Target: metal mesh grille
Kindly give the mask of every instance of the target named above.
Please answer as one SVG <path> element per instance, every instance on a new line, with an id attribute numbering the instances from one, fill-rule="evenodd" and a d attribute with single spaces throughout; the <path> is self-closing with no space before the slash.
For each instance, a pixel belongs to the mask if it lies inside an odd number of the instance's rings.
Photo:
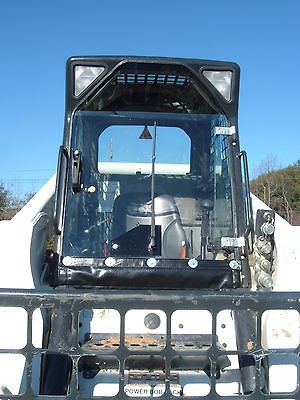
<path id="1" fill-rule="evenodd" d="M 136 84 L 159 85 L 171 85 L 184 86 L 189 83 L 187 77 L 180 75 L 169 75 L 165 74 L 147 73 L 119 73 L 116 79 L 118 84 Z"/>
<path id="2" fill-rule="evenodd" d="M 193 370 L 209 368 L 209 383 L 206 395 L 197 396 L 183 395 L 185 399 L 203 398 L 208 399 L 232 399 L 243 398 L 259 400 L 264 399 L 299 399 L 299 342 L 292 348 L 266 348 L 263 344 L 261 330 L 263 315 L 268 310 L 300 312 L 299 293 L 251 293 L 238 290 L 221 292 L 177 291 L 144 292 L 136 291 L 107 291 L 91 292 L 59 289 L 45 292 L 29 290 L 0 291 L 0 307 L 18 307 L 24 309 L 27 317 L 27 336 L 24 347 L 21 343 L 20 348 L 0 349 L 0 356 L 9 354 L 23 356 L 26 360 L 23 379 L 23 393 L 15 397 L 22 399 L 51 399 L 59 396 L 42 396 L 35 392 L 33 378 L 39 367 L 37 362 L 42 354 L 53 353 L 69 357 L 71 369 L 68 395 L 61 398 L 78 399 L 91 398 L 80 391 L 78 384 L 79 374 L 85 374 L 86 380 L 103 368 L 104 373 L 109 367 L 117 373 L 118 380 L 115 394 L 105 398 L 123 399 L 132 397 L 130 391 L 126 391 L 124 378 L 127 373 L 127 379 L 144 381 L 157 379 L 165 384 L 162 391 L 156 393 L 152 391 L 152 397 L 160 395 L 161 400 L 182 397 L 182 392 L 172 390 L 172 385 L 177 385 L 180 378 L 180 372 L 183 368 L 186 374 Z M 126 341 L 126 313 L 133 309 L 162 310 L 166 317 L 166 333 L 163 346 L 158 348 L 152 345 L 151 352 L 152 361 L 155 365 L 155 372 L 142 374 L 133 369 L 136 358 L 142 360 L 150 354 L 147 345 L 147 338 L 143 338 L 142 345 L 139 349 L 131 348 Z M 77 332 L 79 324 L 80 313 L 87 309 L 109 309 L 118 310 L 120 317 L 120 335 L 116 346 L 110 346 L 99 351 L 79 343 Z M 192 346 L 188 340 L 183 347 L 177 346 L 172 335 L 172 319 L 177 310 L 204 311 L 211 314 L 211 336 L 205 336 L 204 345 Z M 237 314 L 253 312 L 256 317 L 257 333 L 246 342 L 245 348 L 235 350 L 218 342 L 218 330 L 222 329 L 224 324 L 218 327 L 220 315 L 227 310 Z M 255 383 L 252 391 L 246 395 L 238 392 L 231 395 L 225 394 L 220 389 L 220 382 L 226 382 L 227 357 L 249 356 L 253 361 Z M 292 391 L 285 393 L 274 391 L 270 393 L 261 385 L 263 373 L 262 368 L 264 361 L 271 357 L 280 360 L 285 358 L 284 364 L 293 364 L 296 371 L 296 384 Z M 36 309 L 51 309 L 53 337 L 48 348 L 35 348 L 32 327 L 32 316 Z M 96 360 L 98 371 L 88 368 L 88 364 Z M 14 398 L 8 393 L 0 395 L 1 399 Z M 140 390 L 139 398 L 150 398 Z M 148 370 L 146 360 L 144 370 Z M 55 330 L 56 326 L 58 333 L 56 338 Z M 2 328 L 6 324 L 2 320 Z M 286 330 L 285 335 L 290 335 Z"/>

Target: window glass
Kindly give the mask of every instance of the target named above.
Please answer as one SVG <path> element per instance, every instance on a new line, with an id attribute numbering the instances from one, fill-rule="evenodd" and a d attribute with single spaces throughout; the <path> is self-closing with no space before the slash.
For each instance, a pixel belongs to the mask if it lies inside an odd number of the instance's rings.
<path id="1" fill-rule="evenodd" d="M 229 161 L 228 140 L 227 136 L 221 135 L 217 135 L 212 132 L 211 143 L 210 175 L 211 186 L 213 189 L 213 208 L 211 211 L 210 220 L 210 235 L 211 239 L 220 238 L 224 236 L 233 236 L 232 225 L 231 191 L 231 185 L 229 169 Z"/>
<path id="2" fill-rule="evenodd" d="M 154 130 L 154 126 L 136 125 L 113 125 L 104 130 L 99 137 L 99 161 L 107 162 L 109 161 L 127 163 L 151 163 L 153 150 Z M 190 164 L 190 137 L 180 128 L 174 127 L 156 126 L 156 147 L 155 151 L 156 155 L 155 162 L 158 163 Z"/>
<path id="3" fill-rule="evenodd" d="M 213 259 L 220 249 L 221 237 L 233 235 L 230 166 L 227 136 L 216 134 L 215 127 L 226 126 L 226 119 L 221 115 L 186 115 L 162 113 L 158 116 L 150 113 L 131 113 L 91 112 L 81 111 L 75 116 L 72 149 L 81 152 L 81 188 L 79 192 L 73 192 L 71 187 L 67 193 L 66 212 L 63 248 L 63 256 L 102 258 L 158 257 L 172 259 L 200 257 L 204 259 Z M 69 182 L 72 182 L 72 170 L 70 165 Z M 156 145 L 153 153 L 155 136 Z"/>

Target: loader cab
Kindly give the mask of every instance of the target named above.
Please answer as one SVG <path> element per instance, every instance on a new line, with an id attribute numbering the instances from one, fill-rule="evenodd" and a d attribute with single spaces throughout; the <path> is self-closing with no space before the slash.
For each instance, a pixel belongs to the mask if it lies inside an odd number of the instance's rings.
<path id="1" fill-rule="evenodd" d="M 250 248 L 248 237 L 251 228 L 245 200 L 238 136 L 237 115 L 239 80 L 239 67 L 232 63 L 179 59 L 136 57 L 74 57 L 67 62 L 66 114 L 64 142 L 61 148 L 57 180 L 55 217 L 56 233 L 56 253 L 53 275 L 53 285 L 92 286 L 111 288 L 229 288 L 249 285 L 248 257 Z"/>

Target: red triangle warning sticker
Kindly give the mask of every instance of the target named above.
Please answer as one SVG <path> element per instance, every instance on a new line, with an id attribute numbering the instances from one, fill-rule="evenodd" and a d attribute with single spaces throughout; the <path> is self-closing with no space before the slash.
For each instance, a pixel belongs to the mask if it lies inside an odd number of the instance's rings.
<path id="1" fill-rule="evenodd" d="M 140 136 L 139 135 L 139 139 L 152 139 L 152 137 L 149 131 L 147 126 L 145 126 Z"/>

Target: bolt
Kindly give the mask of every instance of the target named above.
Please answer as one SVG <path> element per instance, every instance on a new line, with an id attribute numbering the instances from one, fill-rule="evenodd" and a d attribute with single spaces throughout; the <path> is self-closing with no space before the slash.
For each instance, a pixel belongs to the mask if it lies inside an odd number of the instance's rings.
<path id="1" fill-rule="evenodd" d="M 157 260 L 154 258 L 150 258 L 148 259 L 147 259 L 146 263 L 148 267 L 152 268 L 156 267 L 157 264 Z"/>
<path id="2" fill-rule="evenodd" d="M 260 268 L 266 272 L 270 272 L 271 270 L 271 264 L 269 260 L 265 259 L 263 259 L 260 264 Z"/>
<path id="3" fill-rule="evenodd" d="M 260 251 L 261 249 L 261 253 L 268 255 L 271 253 L 272 249 L 272 247 L 270 243 L 268 242 L 265 243 L 265 244 L 261 246 Z"/>
<path id="4" fill-rule="evenodd" d="M 114 266 L 116 262 L 114 258 L 113 257 L 109 257 L 105 259 L 104 264 L 109 267 L 110 267 Z"/>
<path id="5" fill-rule="evenodd" d="M 270 275 L 266 274 L 263 273 L 258 276 L 258 282 L 260 286 L 269 289 L 271 289 L 273 285 L 272 277 Z"/>
<path id="6" fill-rule="evenodd" d="M 144 319 L 144 325 L 149 329 L 155 329 L 159 327 L 161 322 L 160 317 L 155 313 L 150 313 L 146 315 Z"/>
<path id="7" fill-rule="evenodd" d="M 188 264 L 189 267 L 192 268 L 196 268 L 198 266 L 198 262 L 196 258 L 191 258 L 193 259 L 189 259 Z"/>
<path id="8" fill-rule="evenodd" d="M 261 231 L 266 235 L 273 235 L 275 230 L 275 228 L 273 224 L 269 223 L 264 223 L 261 227 Z"/>
<path id="9" fill-rule="evenodd" d="M 272 214 L 269 212 L 265 212 L 263 216 L 263 218 L 266 220 L 264 221 L 271 222 L 272 218 Z"/>
<path id="10" fill-rule="evenodd" d="M 239 269 L 240 265 L 239 267 L 239 262 L 235 260 L 231 260 L 233 261 L 230 261 L 229 265 L 232 270 L 236 270 Z"/>

